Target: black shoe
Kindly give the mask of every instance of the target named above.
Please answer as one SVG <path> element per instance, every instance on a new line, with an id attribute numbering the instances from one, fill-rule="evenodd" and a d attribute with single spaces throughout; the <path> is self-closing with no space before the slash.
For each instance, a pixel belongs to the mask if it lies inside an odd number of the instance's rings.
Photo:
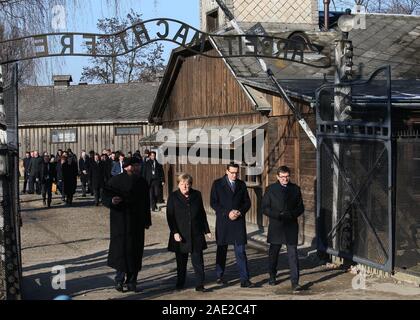
<path id="1" fill-rule="evenodd" d="M 276 277 L 274 276 L 270 276 L 269 281 L 269 285 L 271 286 L 275 286 L 276 284 Z"/>
<path id="2" fill-rule="evenodd" d="M 120 292 L 123 292 L 123 284 L 121 282 L 117 282 L 115 286 L 115 289 Z"/>
<path id="3" fill-rule="evenodd" d="M 291 288 L 293 292 L 299 292 L 303 290 L 303 288 L 298 284 L 292 284 Z"/>
<path id="4" fill-rule="evenodd" d="M 86 194 L 83 194 L 82 197 L 86 197 Z"/>
<path id="5" fill-rule="evenodd" d="M 195 288 L 195 291 L 200 292 L 205 292 L 205 287 L 202 285 L 198 286 Z"/>
<path id="6" fill-rule="evenodd" d="M 127 290 L 133 292 L 138 292 L 137 285 L 133 283 L 128 283 L 127 286 Z"/>
<path id="7" fill-rule="evenodd" d="M 254 284 L 248 280 L 241 282 L 241 285 L 239 285 L 243 288 L 250 288 L 254 287 Z"/>
<path id="8" fill-rule="evenodd" d="M 47 200 L 43 199 L 43 204 L 46 205 L 46 201 Z"/>
<path id="9" fill-rule="evenodd" d="M 216 283 L 222 285 L 223 285 L 228 283 L 221 277 L 219 278 L 217 278 Z"/>

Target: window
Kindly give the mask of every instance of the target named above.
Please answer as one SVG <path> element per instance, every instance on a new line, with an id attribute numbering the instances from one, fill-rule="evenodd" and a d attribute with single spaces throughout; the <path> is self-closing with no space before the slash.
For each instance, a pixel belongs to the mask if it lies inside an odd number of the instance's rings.
<path id="1" fill-rule="evenodd" d="M 51 139 L 52 143 L 76 143 L 77 141 L 77 129 L 63 129 L 57 130 L 59 129 L 55 130 L 51 130 Z"/>
<path id="2" fill-rule="evenodd" d="M 206 18 L 207 32 L 213 32 L 218 30 L 219 28 L 219 24 L 218 9 L 215 10 L 208 13 L 207 14 Z"/>
<path id="3" fill-rule="evenodd" d="M 141 127 L 116 127 L 115 130 L 115 135 L 141 135 L 142 133 Z"/>

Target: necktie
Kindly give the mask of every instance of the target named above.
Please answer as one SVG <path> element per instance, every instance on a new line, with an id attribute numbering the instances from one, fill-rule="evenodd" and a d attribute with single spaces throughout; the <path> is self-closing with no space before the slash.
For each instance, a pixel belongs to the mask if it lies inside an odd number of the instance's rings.
<path id="1" fill-rule="evenodd" d="M 235 191 L 235 181 L 231 181 L 231 188 L 234 193 Z"/>

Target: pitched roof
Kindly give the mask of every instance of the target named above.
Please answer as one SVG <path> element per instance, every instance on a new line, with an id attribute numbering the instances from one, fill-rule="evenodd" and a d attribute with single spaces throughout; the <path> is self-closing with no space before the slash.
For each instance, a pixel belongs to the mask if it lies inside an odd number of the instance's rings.
<path id="1" fill-rule="evenodd" d="M 57 87 L 51 86 L 37 87 L 33 86 L 20 88 L 19 93 L 19 124 L 24 125 L 38 125 L 68 123 L 93 123 L 108 122 L 112 123 L 133 122 L 146 122 L 154 101 L 159 84 L 155 82 L 149 83 L 108 84 L 94 85 L 77 85 L 66 87 Z"/>
<path id="2" fill-rule="evenodd" d="M 417 100 L 420 96 L 420 87 L 417 79 L 420 79 L 420 16 L 393 15 L 387 14 L 367 14 L 362 16 L 366 19 L 366 29 L 354 29 L 349 34 L 349 39 L 353 41 L 354 53 L 354 64 L 357 77 L 365 79 L 379 68 L 385 65 L 390 65 L 393 82 L 392 92 L 393 98 L 401 100 Z M 263 59 L 290 96 L 307 101 L 313 101 L 316 89 L 328 80 L 333 81 L 335 67 L 318 68 L 289 61 L 274 59 Z M 267 91 L 276 94 L 277 90 L 267 75 L 262 69 L 255 57 L 225 58 L 226 63 L 230 67 L 239 83 L 247 91 L 257 105 L 256 111 L 260 109 L 258 103 L 267 104 L 246 88 L 251 87 Z M 162 115 L 165 107 L 165 101 L 171 90 L 182 63 L 182 58 L 194 55 L 186 49 L 178 48 L 173 51 L 156 100 L 149 118 L 152 123 Z M 319 55 L 310 58 L 322 59 L 326 58 L 334 63 L 334 42 L 341 37 L 341 32 L 332 28 L 329 32 L 306 30 L 305 35 L 312 43 L 317 45 L 320 49 Z M 215 38 L 213 44 L 219 52 L 226 54 L 230 49 L 226 41 L 219 41 Z M 287 31 L 272 33 L 268 35 L 284 38 L 287 38 L 298 30 L 287 28 Z M 226 30 L 220 33 L 226 35 L 235 34 L 235 30 Z"/>

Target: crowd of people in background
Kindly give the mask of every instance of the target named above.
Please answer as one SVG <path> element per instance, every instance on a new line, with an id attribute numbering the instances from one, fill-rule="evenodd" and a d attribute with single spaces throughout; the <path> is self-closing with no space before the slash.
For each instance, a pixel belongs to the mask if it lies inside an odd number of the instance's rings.
<path id="1" fill-rule="evenodd" d="M 68 206 L 72 206 L 74 196 L 77 190 L 78 178 L 80 179 L 82 197 L 89 195 L 94 196 L 96 206 L 100 205 L 102 198 L 103 191 L 111 177 L 118 175 L 124 172 L 124 161 L 131 158 L 134 158 L 139 161 L 141 166 L 139 174 L 148 182 L 150 202 L 152 211 L 158 211 L 157 203 L 163 203 L 163 186 L 165 182 L 163 167 L 156 159 L 156 152 L 147 150 L 146 149 L 143 156 L 139 150 L 133 153 L 128 151 L 127 155 L 120 151 L 113 151 L 110 149 L 104 149 L 101 154 L 94 151 L 87 152 L 83 149 L 78 159 L 71 149 L 63 150 L 59 149 L 55 155 L 44 152 L 41 156 L 37 150 L 26 153 L 23 161 L 24 173 L 23 194 L 35 194 L 42 195 L 42 199 L 45 206 L 51 207 L 52 197 L 52 193 L 61 194 L 61 198 Z"/>

